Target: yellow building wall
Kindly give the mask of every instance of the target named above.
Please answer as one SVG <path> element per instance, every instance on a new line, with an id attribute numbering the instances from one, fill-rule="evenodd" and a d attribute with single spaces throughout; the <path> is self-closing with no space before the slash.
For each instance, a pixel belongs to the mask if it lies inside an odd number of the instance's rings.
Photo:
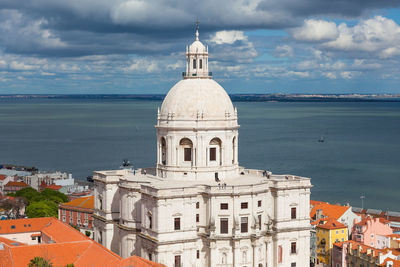
<path id="1" fill-rule="evenodd" d="M 330 257 L 334 242 L 338 242 L 347 241 L 347 236 L 348 238 L 347 231 L 347 226 L 346 228 L 336 229 L 329 230 L 316 227 L 316 250 L 317 258 L 320 264 L 321 263 L 330 264 Z M 325 238 L 325 245 L 321 245 L 321 241 Z"/>

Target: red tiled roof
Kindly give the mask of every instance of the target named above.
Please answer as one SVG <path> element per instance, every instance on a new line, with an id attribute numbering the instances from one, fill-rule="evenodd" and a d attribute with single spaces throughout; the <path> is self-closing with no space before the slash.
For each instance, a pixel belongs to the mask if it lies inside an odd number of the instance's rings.
<path id="1" fill-rule="evenodd" d="M 347 206 L 334 205 L 326 203 L 321 203 L 323 204 L 316 204 L 312 209 L 310 213 L 310 218 L 315 219 L 316 214 L 317 210 L 322 210 L 322 213 L 325 217 L 332 218 L 337 220 L 351 207 Z"/>
<path id="2" fill-rule="evenodd" d="M 19 182 L 12 181 L 8 182 L 5 186 L 9 186 L 24 187 L 29 187 L 29 185 L 28 184 L 24 182 Z"/>
<path id="3" fill-rule="evenodd" d="M 25 219 L 0 221 L 0 233 L 4 236 L 0 237 L 0 241 L 3 245 L 4 249 L 0 251 L 1 264 L 4 266 L 16 267 L 28 265 L 29 261 L 35 257 L 43 257 L 51 261 L 54 266 L 64 266 L 68 264 L 74 264 L 75 267 L 97 266 L 101 267 L 105 266 L 121 267 L 129 265 L 137 267 L 152 267 L 165 266 L 134 256 L 124 259 L 92 240 L 73 228 L 54 218 L 37 218 L 33 219 Z M 30 232 L 32 231 L 40 231 L 44 235 L 51 239 L 53 243 L 45 243 L 34 245 L 28 245 L 20 243 L 19 245 L 11 245 L 16 242 L 5 238 L 9 233 L 17 233 Z M 30 227 L 24 226 L 30 223 Z M 11 228 L 12 224 L 16 227 Z"/>
<path id="4" fill-rule="evenodd" d="M 0 221 L 0 234 L 10 234 L 14 233 L 31 232 L 38 232 L 42 230 L 52 219 L 51 217 L 45 217 L 43 218 L 24 219 L 12 220 L 4 220 Z"/>
<path id="5" fill-rule="evenodd" d="M 386 263 L 392 261 L 393 263 L 392 267 L 400 267 L 400 260 L 395 260 L 388 258 L 384 260 L 384 262 L 379 266 L 386 266 Z"/>
<path id="6" fill-rule="evenodd" d="M 66 206 L 70 207 L 83 208 L 90 209 L 94 209 L 94 196 L 84 196 L 86 197 L 77 198 L 69 202 L 61 204 L 60 207 Z"/>
<path id="7" fill-rule="evenodd" d="M 45 186 L 45 188 L 57 191 L 62 188 L 62 186 L 53 184 Z"/>
<path id="8" fill-rule="evenodd" d="M 5 175 L 0 175 L 0 180 L 4 180 L 7 176 Z"/>
<path id="9" fill-rule="evenodd" d="M 312 200 L 310 200 L 310 205 L 313 206 L 320 204 L 329 204 L 327 202 Z"/>
<path id="10" fill-rule="evenodd" d="M 330 230 L 335 229 L 347 228 L 347 226 L 343 224 L 332 218 L 325 218 L 317 221 L 316 227 Z"/>
<path id="11" fill-rule="evenodd" d="M 379 217 L 373 218 L 366 216 L 368 217 L 363 217 L 363 219 L 359 222 L 354 225 L 364 226 L 362 225 L 367 225 L 367 222 L 370 221 L 375 221 L 377 218 L 379 222 L 383 224 L 386 224 L 391 223 L 389 221 L 382 217 Z"/>

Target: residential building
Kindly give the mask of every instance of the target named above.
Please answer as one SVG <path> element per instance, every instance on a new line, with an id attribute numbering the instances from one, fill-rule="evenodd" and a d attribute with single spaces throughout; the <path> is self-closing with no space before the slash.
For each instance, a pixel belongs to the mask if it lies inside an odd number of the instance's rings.
<path id="1" fill-rule="evenodd" d="M 14 181 L 14 177 L 13 176 L 5 175 L 1 175 L 0 173 L 0 193 L 3 193 L 4 187 L 8 182 L 13 181 Z"/>
<path id="2" fill-rule="evenodd" d="M 323 218 L 325 219 L 320 219 L 312 223 L 316 228 L 316 243 L 317 263 L 320 263 L 331 266 L 331 259 L 333 244 L 339 242 L 347 241 L 348 234 L 347 233 L 347 226 L 341 223 L 334 219 L 330 218 Z"/>
<path id="3" fill-rule="evenodd" d="M 4 194 L 13 193 L 14 193 L 24 188 L 29 187 L 30 187 L 27 183 L 18 181 L 19 182 L 14 181 L 10 181 L 5 185 L 3 190 Z"/>
<path id="4" fill-rule="evenodd" d="M 156 168 L 95 171 L 93 177 L 95 185 L 95 204 L 94 219 L 95 239 L 124 257 L 135 254 L 169 266 L 209 266 L 228 267 L 259 266 L 303 267 L 309 266 L 310 252 L 310 226 L 309 217 L 310 179 L 292 175 L 277 175 L 265 170 L 253 170 L 239 166 L 238 151 L 238 114 L 225 90 L 213 80 L 208 69 L 208 48 L 202 44 L 196 30 L 196 40 L 186 49 L 187 65 L 183 77 L 167 94 L 157 115 L 157 161 Z"/>
<path id="5" fill-rule="evenodd" d="M 335 243 L 333 247 L 332 267 L 345 267 L 349 266 L 354 267 L 374 267 L 381 266 L 394 267 L 400 263 L 400 253 L 398 250 L 390 249 L 377 249 L 373 247 L 362 244 L 353 240 L 348 241 Z"/>
<path id="6" fill-rule="evenodd" d="M 390 226 L 389 221 L 383 218 L 374 218 L 367 216 L 359 222 L 355 222 L 352 232 L 352 240 L 356 241 L 361 243 L 378 249 L 384 248 L 390 246 L 390 240 L 389 235 L 393 234 L 393 231 Z"/>
<path id="7" fill-rule="evenodd" d="M 352 207 L 353 212 L 354 212 L 359 215 L 366 215 L 374 217 L 379 217 L 387 219 L 390 223 L 390 227 L 392 228 L 394 233 L 400 234 L 400 212 L 388 211 L 377 210 L 371 209 L 364 209 L 356 207 Z"/>
<path id="8" fill-rule="evenodd" d="M 162 265 L 134 256 L 124 259 L 95 242 L 71 227 L 54 218 L 49 217 L 43 218 L 8 220 L 0 221 L 0 261 L 1 266 L 13 267 L 28 266 L 29 262 L 35 257 L 42 257 L 50 261 L 53 266 L 65 266 L 72 263 L 75 267 L 85 267 L 90 266 L 103 267 L 107 267 L 111 266 L 116 267 L 130 266 L 145 267 L 161 267 Z"/>
<path id="9" fill-rule="evenodd" d="M 35 189 L 40 191 L 40 187 L 41 187 L 45 186 L 43 184 L 49 185 L 54 184 L 59 186 L 63 186 L 74 185 L 74 179 L 72 178 L 72 174 L 68 174 L 64 172 L 57 171 L 55 172 L 43 172 L 35 173 L 31 175 L 23 177 L 24 182 L 25 182 Z"/>
<path id="10" fill-rule="evenodd" d="M 355 219 L 356 220 L 361 221 L 361 216 L 354 213 L 350 206 L 345 206 L 330 204 L 326 202 L 312 202 L 313 207 L 311 210 L 310 215 L 311 221 L 318 220 L 324 218 L 329 218 L 334 219 L 342 223 L 348 227 L 348 233 L 350 234 L 352 230 Z"/>
<path id="11" fill-rule="evenodd" d="M 75 199 L 69 202 L 59 204 L 59 209 L 58 218 L 65 223 L 78 227 L 82 233 L 86 234 L 89 237 L 93 238 L 93 219 L 92 217 L 94 209 L 94 196 L 86 196 L 88 197 L 83 197 Z"/>

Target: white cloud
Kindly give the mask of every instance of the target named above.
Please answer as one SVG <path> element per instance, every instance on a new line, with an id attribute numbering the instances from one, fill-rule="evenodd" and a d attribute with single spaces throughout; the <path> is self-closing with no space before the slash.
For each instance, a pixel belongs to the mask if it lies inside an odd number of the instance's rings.
<path id="1" fill-rule="evenodd" d="M 126 72 L 133 72 L 137 71 L 142 72 L 148 72 L 148 73 L 157 71 L 159 68 L 158 69 L 159 62 L 153 61 L 155 60 L 141 59 L 135 59 L 132 64 L 131 64 L 127 67 L 126 67 L 122 69 Z"/>
<path id="2" fill-rule="evenodd" d="M 336 39 L 338 35 L 338 31 L 335 23 L 323 20 L 307 19 L 301 27 L 295 28 L 290 31 L 294 39 L 304 41 L 309 41 L 311 42 L 332 40 Z"/>
<path id="3" fill-rule="evenodd" d="M 237 41 L 247 41 L 247 36 L 244 35 L 243 31 L 219 31 L 215 33 L 215 35 L 209 41 L 218 44 L 232 44 L 236 42 Z"/>
<path id="4" fill-rule="evenodd" d="M 373 53 L 382 58 L 387 58 L 398 55 L 400 54 L 400 26 L 392 20 L 381 16 L 376 16 L 373 18 L 359 21 L 357 24 L 352 27 L 347 26 L 345 23 L 341 23 L 337 28 L 339 34 L 337 38 L 328 42 L 323 45 L 326 48 L 345 51 L 355 51 Z"/>
<path id="5" fill-rule="evenodd" d="M 285 45 L 279 45 L 281 46 L 277 46 L 274 51 L 274 56 L 279 57 L 292 57 L 294 53 L 293 48 L 291 46 Z"/>
<path id="6" fill-rule="evenodd" d="M 22 62 L 12 61 L 9 66 L 11 68 L 9 69 L 23 71 L 29 70 L 33 70 L 38 68 L 37 66 L 26 64 Z"/>
<path id="7" fill-rule="evenodd" d="M 335 73 L 331 72 L 325 72 L 327 73 L 322 73 L 322 75 L 330 79 L 336 79 L 337 78 Z"/>

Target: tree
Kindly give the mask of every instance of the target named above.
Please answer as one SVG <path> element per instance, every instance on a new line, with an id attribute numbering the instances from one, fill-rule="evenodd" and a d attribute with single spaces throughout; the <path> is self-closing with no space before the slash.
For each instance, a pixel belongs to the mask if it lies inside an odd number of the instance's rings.
<path id="1" fill-rule="evenodd" d="M 42 257 L 35 257 L 29 262 L 28 267 L 53 267 L 52 263 L 50 262 L 51 261 Z"/>
<path id="2" fill-rule="evenodd" d="M 43 201 L 33 202 L 26 208 L 26 214 L 29 218 L 46 217 L 58 217 L 58 208 L 57 204 L 51 201 L 45 201 L 47 200 Z"/>

